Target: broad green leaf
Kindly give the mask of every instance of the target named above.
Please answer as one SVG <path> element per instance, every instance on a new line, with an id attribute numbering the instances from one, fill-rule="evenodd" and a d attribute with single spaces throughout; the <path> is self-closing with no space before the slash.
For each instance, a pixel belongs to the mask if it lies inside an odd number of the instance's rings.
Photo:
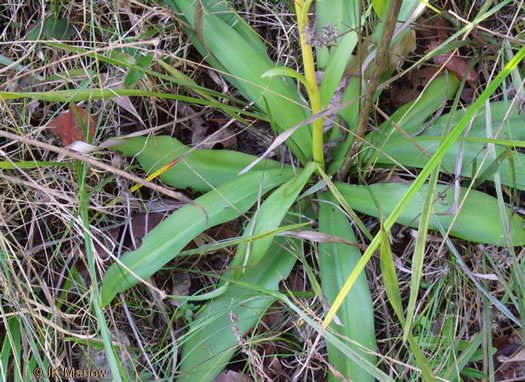
<path id="1" fill-rule="evenodd" d="M 324 30 L 329 29 L 327 30 L 333 29 L 336 35 L 341 34 L 346 29 L 343 24 L 344 14 L 345 11 L 344 6 L 345 1 L 350 1 L 348 0 L 325 0 L 321 1 L 317 1 L 315 5 L 316 27 L 317 35 L 322 35 Z M 316 62 L 317 68 L 322 69 L 326 67 L 329 61 L 330 55 L 329 48 L 325 45 L 316 49 Z M 335 41 L 326 41 L 336 46 L 340 42 L 336 39 Z"/>
<path id="2" fill-rule="evenodd" d="M 248 268 L 237 281 L 231 280 L 226 292 L 206 305 L 196 316 L 191 324 L 182 349 L 178 381 L 212 381 L 225 367 L 239 347 L 239 342 L 233 330 L 234 325 L 242 337 L 261 320 L 262 314 L 277 300 L 274 296 L 258 293 L 257 290 L 278 290 L 279 282 L 287 277 L 296 261 L 292 251 L 297 250 L 297 241 L 291 240 L 295 245 L 291 248 L 283 238 L 277 238 L 266 253 L 265 258 L 257 267 Z M 253 285 L 253 289 L 248 289 L 245 284 Z"/>
<path id="3" fill-rule="evenodd" d="M 456 237 L 475 242 L 504 246 L 505 242 L 504 233 L 499 221 L 500 212 L 497 200 L 493 197 L 475 190 L 470 191 L 457 216 L 444 214 L 454 204 L 454 188 L 438 184 L 437 189 L 438 200 L 434 200 L 434 212 L 439 222 L 447 231 L 454 219 L 456 219 L 450 234 Z M 370 191 L 379 203 L 384 214 L 389 216 L 410 187 L 410 184 L 399 183 L 377 184 L 366 186 L 335 183 L 348 204 L 354 209 L 371 216 L 381 217 L 370 197 Z M 397 223 L 417 228 L 419 223 L 420 215 L 423 208 L 428 185 L 423 185 L 396 219 Z M 514 246 L 525 245 L 525 220 L 516 214 L 510 215 L 510 209 L 506 208 L 506 216 L 510 219 L 511 237 Z M 461 203 L 466 194 L 467 189 L 461 188 L 459 203 Z M 429 228 L 433 230 L 440 230 L 432 219 L 429 223 Z"/>
<path id="4" fill-rule="evenodd" d="M 398 109 L 390 118 L 394 122 L 405 131 L 409 136 L 418 133 L 425 126 L 423 122 L 433 114 L 446 100 L 454 97 L 459 86 L 459 82 L 453 73 L 446 76 L 441 76 L 429 83 L 421 95 L 415 100 L 409 102 Z M 388 145 L 393 138 L 397 136 L 404 137 L 395 128 L 390 121 L 385 121 L 378 129 L 367 135 L 363 150 L 365 150 L 367 140 L 380 149 L 385 145 Z M 370 153 L 364 153 L 368 156 L 376 153 L 377 149 L 373 147 L 369 147 Z"/>
<path id="5" fill-rule="evenodd" d="M 322 107 L 326 109 L 341 80 L 350 57 L 358 41 L 358 37 L 356 32 L 348 32 L 341 38 L 337 47 L 331 49 L 336 50 L 331 55 L 322 79 L 320 90 L 320 94 Z"/>
<path id="6" fill-rule="evenodd" d="M 240 171 L 256 159 L 254 156 L 230 150 L 216 150 L 196 149 L 192 150 L 176 139 L 168 136 L 154 136 L 149 138 L 141 137 L 132 138 L 117 146 L 112 147 L 112 150 L 119 150 L 126 156 L 136 156 L 143 168 L 150 174 L 168 165 L 179 158 L 178 162 L 160 175 L 160 179 L 167 184 L 181 189 L 190 188 L 196 191 L 209 191 L 212 187 L 216 187 L 235 179 Z M 271 160 L 259 162 L 253 170 L 276 169 L 280 167 L 278 162 Z M 290 166 L 286 166 L 287 171 L 291 171 Z"/>
<path id="7" fill-rule="evenodd" d="M 132 87 L 141 79 L 144 74 L 144 69 L 148 69 L 151 64 L 153 59 L 153 54 L 148 54 L 139 58 L 136 63 L 126 76 L 124 80 L 124 86 L 127 88 Z"/>
<path id="8" fill-rule="evenodd" d="M 144 239 L 141 247 L 134 251 L 125 253 L 120 259 L 119 263 L 115 263 L 105 272 L 101 294 L 101 303 L 103 307 L 109 304 L 116 294 L 124 291 L 140 282 L 134 275 L 144 279 L 155 273 L 171 260 L 178 255 L 184 246 L 200 233 L 209 228 L 236 218 L 249 209 L 256 202 L 260 190 L 262 195 L 274 187 L 278 186 L 293 176 L 291 171 L 274 169 L 263 172 L 251 172 L 235 179 L 196 199 L 196 203 L 206 210 L 208 214 L 208 221 L 199 209 L 191 205 L 186 205 L 178 210 L 148 233 Z"/>
<path id="9" fill-rule="evenodd" d="M 227 1 L 207 0 L 201 0 L 204 8 L 211 14 L 218 17 L 226 23 L 239 34 L 255 48 L 263 54 L 266 54 L 267 48 L 263 41 L 255 31 L 248 25 L 246 21 L 235 12 L 231 3 Z M 166 3 L 173 8 L 182 12 L 183 10 L 179 8 L 178 4 L 182 5 L 187 4 L 176 0 L 165 0 Z M 186 14 L 189 11 L 185 10 Z"/>
<path id="10" fill-rule="evenodd" d="M 370 148 L 367 157 L 370 162 L 376 161 L 381 164 L 392 164 L 396 162 L 408 167 L 423 168 L 430 160 L 422 154 L 420 150 L 399 133 L 389 128 L 387 124 L 383 124 L 380 128 L 383 132 L 375 132 L 368 135 L 366 139 L 379 148 L 383 147 L 381 153 L 377 153 L 376 149 Z M 488 150 L 485 142 L 473 140 L 477 138 L 487 138 L 485 109 L 484 107 L 473 117 L 471 128 L 468 135 L 470 139 L 464 141 L 462 176 L 471 177 L 481 163 Z M 492 102 L 491 107 L 491 116 L 493 132 L 501 129 L 497 139 L 521 141 L 525 140 L 525 129 L 523 129 L 523 119 L 515 106 L 508 114 L 509 105 L 505 102 Z M 457 112 L 453 115 L 445 115 L 441 117 L 414 139 L 428 154 L 433 155 L 438 151 L 440 137 L 449 135 L 446 126 L 455 126 L 466 112 Z M 498 169 L 503 184 L 513 186 L 514 177 L 518 188 L 525 191 L 525 155 L 516 151 L 512 150 L 509 155 L 515 164 L 513 167 L 508 157 L 502 156 L 503 160 Z M 455 173 L 456 160 L 459 152 L 460 141 L 454 143 L 444 156 L 441 166 L 451 174 Z M 411 111 L 400 125 L 409 134 L 413 134 L 421 130 L 424 125 L 416 125 L 409 121 L 414 117 L 421 120 Z M 488 171 L 495 166 L 488 158 L 481 167 L 481 173 Z M 504 155 L 506 148 L 495 145 L 496 156 Z"/>
<path id="11" fill-rule="evenodd" d="M 336 146 L 332 152 L 333 160 L 329 163 L 327 173 L 331 175 L 335 174 L 341 166 L 353 140 L 354 135 L 350 133 L 346 133 L 348 134 L 345 140 Z M 348 129 L 353 132 L 355 129 L 358 121 L 360 101 L 357 99 L 356 101 L 339 111 L 338 115 L 343 119 Z M 345 103 L 359 96 L 360 88 L 359 79 L 356 77 L 351 77 L 348 82 L 348 86 L 345 90 L 341 103 Z M 335 125 L 334 128 L 338 128 Z"/>
<path id="12" fill-rule="evenodd" d="M 278 239 L 282 246 L 272 246 L 273 237 L 269 236 L 252 242 L 239 245 L 236 255 L 223 276 L 234 283 L 222 285 L 229 289 L 217 299 L 213 300 L 195 319 L 194 326 L 199 324 L 198 318 L 211 320 L 196 329 L 197 331 L 184 346 L 180 380 L 212 380 L 224 367 L 231 357 L 239 340 L 233 332 L 232 325 L 238 327 L 240 335 L 244 335 L 254 324 L 275 299 L 267 296 L 256 298 L 235 284 L 235 280 L 252 283 L 267 289 L 276 289 L 281 276 L 286 277 L 295 261 L 294 257 L 287 252 L 282 239 Z M 309 163 L 305 169 L 291 180 L 274 191 L 261 205 L 252 218 L 245 230 L 244 237 L 261 234 L 279 227 L 288 210 L 292 205 L 315 169 L 315 163 Z M 246 299 L 246 301 L 237 301 L 236 298 Z M 229 315 L 230 310 L 237 318 Z"/>
<path id="13" fill-rule="evenodd" d="M 372 299 L 365 274 L 361 274 L 344 302 L 338 311 L 337 316 L 344 326 L 342 327 L 334 323 L 329 326 L 336 333 L 340 334 L 340 340 L 343 341 L 347 338 L 360 344 L 371 351 L 377 351 L 374 327 L 374 319 Z M 359 249 L 344 244 L 328 243 L 319 243 L 320 276 L 322 292 L 331 305 L 334 301 L 339 291 L 361 257 Z M 331 203 L 321 202 L 319 208 L 319 232 L 337 236 L 353 242 L 357 241 L 350 223 L 346 217 L 337 207 L 337 200 L 330 194 L 325 194 L 320 197 Z M 329 363 L 348 380 L 361 381 L 375 381 L 374 377 L 365 370 L 357 363 L 351 360 L 335 346 L 328 342 L 327 346 Z M 365 352 L 356 343 L 348 342 L 348 346 L 352 348 L 359 353 L 373 365 L 376 361 L 376 357 L 372 354 Z M 340 381 L 331 372 L 328 381 Z"/>
<path id="14" fill-rule="evenodd" d="M 244 236 L 248 236 L 255 235 L 275 229 L 280 226 L 282 220 L 297 198 L 303 188 L 315 169 L 315 163 L 310 162 L 303 171 L 292 179 L 275 190 L 262 204 L 253 216 L 244 232 Z M 236 279 L 244 272 L 246 268 L 255 267 L 262 261 L 265 254 L 272 241 L 272 237 L 267 237 L 251 243 L 244 243 L 239 246 L 230 267 L 237 268 L 230 277 Z"/>
<path id="15" fill-rule="evenodd" d="M 372 0 L 372 6 L 375 12 L 379 18 L 383 18 L 382 17 L 387 5 L 387 0 Z"/>
<path id="16" fill-rule="evenodd" d="M 50 18 L 45 20 L 42 32 L 40 39 L 46 39 L 67 40 L 71 39 L 76 33 L 76 32 L 69 20 L 60 18 L 56 19 L 54 18 Z M 36 40 L 40 34 L 41 26 L 39 21 L 38 25 L 27 34 L 27 40 Z"/>
<path id="17" fill-rule="evenodd" d="M 202 13 L 202 26 L 205 49 L 213 55 L 211 65 L 220 64 L 221 74 L 242 92 L 244 96 L 254 102 L 261 110 L 266 111 L 266 103 L 268 104 L 276 124 L 279 134 L 303 121 L 309 115 L 305 110 L 306 106 L 301 99 L 295 87 L 290 86 L 290 82 L 277 77 L 267 78 L 261 78 L 262 74 L 276 66 L 267 55 L 256 48 L 225 21 L 204 9 Z M 294 153 L 303 164 L 311 157 L 311 134 L 309 128 L 306 126 L 297 130 L 287 142 Z M 194 27 L 196 7 L 193 0 L 174 0 L 175 4 L 184 14 L 188 23 Z"/>
<path id="18" fill-rule="evenodd" d="M 474 115 L 496 90 L 510 73 L 522 60 L 525 56 L 525 46 L 518 51 L 516 55 L 496 76 L 488 85 L 478 98 L 444 140 L 436 153 L 419 174 L 396 205 L 384 223 L 385 230 L 390 230 L 393 225 L 397 220 L 423 186 L 425 181 L 433 170 L 438 166 L 443 157 L 453 144 L 465 130 Z M 358 276 L 372 256 L 380 243 L 380 232 L 373 239 L 339 293 L 334 303 L 325 318 L 322 324 L 324 330 L 333 319 L 335 314 L 346 296 L 354 284 Z M 323 334 L 321 332 L 317 338 Z"/>
<path id="19" fill-rule="evenodd" d="M 263 78 L 277 76 L 281 76 L 293 78 L 298 80 L 306 87 L 307 85 L 305 77 L 293 69 L 285 67 L 278 67 L 270 69 L 261 75 Z"/>
<path id="20" fill-rule="evenodd" d="M 265 110 L 264 98 L 268 104 L 277 126 L 278 132 L 281 133 L 298 124 L 304 120 L 305 114 L 300 105 L 300 99 L 295 98 L 295 93 L 288 88 L 280 78 L 261 78 L 262 74 L 275 66 L 267 56 L 260 56 L 243 40 L 239 38 L 224 24 L 214 17 L 204 17 L 205 36 L 214 36 L 215 38 L 209 37 L 206 41 L 207 45 L 222 64 L 227 68 L 229 73 L 240 78 L 240 85 L 249 98 L 258 105 L 260 109 Z M 311 133 L 306 125 L 293 133 L 287 143 L 298 158 L 303 163 L 311 157 Z"/>

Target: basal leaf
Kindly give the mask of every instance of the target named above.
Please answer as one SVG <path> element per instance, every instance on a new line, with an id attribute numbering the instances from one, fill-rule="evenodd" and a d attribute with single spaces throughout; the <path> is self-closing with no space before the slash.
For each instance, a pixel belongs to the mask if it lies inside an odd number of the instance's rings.
<path id="1" fill-rule="evenodd" d="M 196 191 L 209 191 L 212 186 L 216 187 L 235 179 L 240 170 L 258 158 L 247 154 L 229 150 L 216 150 L 196 149 L 192 150 L 176 139 L 168 136 L 154 136 L 149 138 L 139 137 L 132 138 L 117 146 L 112 147 L 113 150 L 119 150 L 126 156 L 136 156 L 142 167 L 150 174 L 166 166 L 180 158 L 180 160 L 160 175 L 160 179 L 167 184 L 181 189 L 190 188 Z M 280 167 L 278 162 L 270 160 L 260 162 L 253 170 L 276 169 Z M 288 165 L 286 171 L 292 171 Z"/>
<path id="2" fill-rule="evenodd" d="M 183 346 L 178 381 L 212 381 L 224 368 L 238 349 L 240 345 L 234 329 L 242 336 L 255 326 L 265 312 L 275 301 L 275 297 L 256 292 L 257 289 L 277 290 L 280 280 L 287 277 L 295 263 L 296 259 L 290 251 L 290 245 L 282 238 L 277 238 L 266 253 L 265 258 L 257 267 L 248 268 L 236 282 L 232 281 L 226 292 L 206 305 L 196 316 L 192 322 Z M 255 289 L 248 289 L 241 284 L 252 284 Z M 291 247 L 292 252 L 297 247 Z"/>
<path id="3" fill-rule="evenodd" d="M 447 230 L 455 219 L 450 235 L 470 241 L 502 246 L 506 245 L 503 229 L 500 223 L 500 213 L 497 200 L 493 197 L 475 190 L 471 189 L 458 215 L 444 214 L 454 204 L 454 188 L 443 185 L 437 185 L 438 200 L 434 202 L 434 213 L 439 221 Z M 390 215 L 397 204 L 409 189 L 410 184 L 401 183 L 375 184 L 366 186 L 335 183 L 350 206 L 356 210 L 371 216 L 381 217 L 370 197 L 371 191 L 380 205 L 384 215 Z M 395 222 L 417 228 L 419 223 L 419 217 L 424 205 L 424 201 L 428 186 L 424 184 Z M 525 245 L 525 220 L 516 214 L 511 215 L 510 209 L 506 207 L 506 214 L 510 221 L 511 237 L 514 246 Z M 429 229 L 440 230 L 434 221 L 430 220 Z M 460 204 L 466 194 L 466 189 L 461 187 Z"/>
<path id="4" fill-rule="evenodd" d="M 76 32 L 72 25 L 68 19 L 58 18 L 49 18 L 44 21 L 42 33 L 40 38 L 43 39 L 69 40 L 74 36 Z M 38 25 L 27 34 L 27 40 L 36 40 L 40 34 L 41 26 L 39 21 Z"/>
<path id="5" fill-rule="evenodd" d="M 199 209 L 191 205 L 187 205 L 178 210 L 158 225 L 146 235 L 140 248 L 134 251 L 125 253 L 120 259 L 118 263 L 114 263 L 105 273 L 102 287 L 101 306 L 107 306 L 118 292 L 122 292 L 140 282 L 135 275 L 143 279 L 151 276 L 171 260 L 197 235 L 209 228 L 236 218 L 249 209 L 257 200 L 260 188 L 263 195 L 271 189 L 281 184 L 292 177 L 292 172 L 275 169 L 264 172 L 251 172 L 219 187 L 198 198 L 195 202 L 207 211 L 208 221 Z"/>
<path id="6" fill-rule="evenodd" d="M 358 343 L 371 351 L 376 351 L 373 306 L 366 276 L 363 272 L 336 314 L 344 326 L 340 326 L 334 323 L 330 325 L 334 332 L 341 335 L 340 340 L 349 339 Z M 320 274 L 322 291 L 329 304 L 333 303 L 339 291 L 361 257 L 359 249 L 344 244 L 326 243 L 319 243 Z M 334 197 L 327 193 L 320 197 L 333 204 L 321 202 L 319 206 L 319 232 L 325 233 L 346 239 L 354 243 L 357 241 L 350 223 L 347 218 L 337 207 L 337 202 Z M 365 370 L 358 363 L 351 360 L 335 346 L 327 342 L 328 358 L 329 363 L 348 380 L 361 381 L 372 381 L 376 379 Z M 361 347 L 352 342 L 347 342 L 349 346 L 374 365 L 376 357 L 372 354 L 363 351 Z M 340 381 L 331 372 L 328 381 Z"/>

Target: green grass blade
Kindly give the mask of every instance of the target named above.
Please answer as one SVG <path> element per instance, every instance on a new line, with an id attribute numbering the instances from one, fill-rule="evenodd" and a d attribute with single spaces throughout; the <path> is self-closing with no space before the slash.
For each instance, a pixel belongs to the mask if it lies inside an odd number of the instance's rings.
<path id="1" fill-rule="evenodd" d="M 454 365 L 450 366 L 444 375 L 444 379 L 448 381 L 455 381 L 460 379 L 459 373 L 466 365 L 469 362 L 473 355 L 478 349 L 481 345 L 483 338 L 483 332 L 480 332 L 474 339 L 470 344 L 468 348 L 455 360 Z"/>
<path id="2" fill-rule="evenodd" d="M 22 375 L 21 366 L 20 348 L 21 340 L 20 324 L 15 316 L 4 322 L 6 333 L 0 351 L 0 379 L 7 381 L 8 369 L 10 364 L 8 360 L 12 359 L 12 363 L 14 380 L 18 381 Z M 6 314 L 5 313 L 2 308 L 2 315 Z"/>
<path id="3" fill-rule="evenodd" d="M 0 161 L 0 169 L 15 169 L 19 168 L 22 169 L 32 169 L 42 167 L 72 167 L 71 165 L 58 162 L 36 161 L 26 161 L 16 162 L 4 161 Z"/>
<path id="4" fill-rule="evenodd" d="M 463 272 L 467 275 L 471 282 L 482 295 L 483 295 L 500 311 L 518 326 L 521 326 L 521 322 L 514 315 L 504 304 L 487 291 L 479 281 L 478 277 L 470 270 L 463 260 L 461 254 L 457 250 L 452 242 L 448 236 L 445 241 L 447 246 L 451 252 L 454 256 L 456 261 L 460 266 Z M 441 232 L 442 236 L 446 236 L 446 231 L 434 214 L 433 219 Z"/>
<path id="5" fill-rule="evenodd" d="M 196 202 L 208 212 L 208 223 L 200 210 L 191 205 L 187 205 L 178 210 L 152 230 L 144 239 L 141 247 L 134 251 L 128 252 L 121 257 L 120 261 L 126 268 L 116 262 L 105 272 L 102 288 L 101 304 L 103 307 L 109 304 L 116 294 L 126 290 L 140 281 L 128 271 L 129 270 L 142 279 L 149 277 L 177 255 L 184 246 L 200 233 L 209 228 L 236 218 L 249 209 L 256 201 L 259 194 L 259 186 L 262 182 L 261 188 L 262 194 L 290 179 L 280 170 L 270 170 L 263 173 L 259 172 L 249 173 L 217 188 L 198 198 Z"/>
<path id="6" fill-rule="evenodd" d="M 343 341 L 347 338 L 360 344 L 371 351 L 376 353 L 377 349 L 374 326 L 374 310 L 366 276 L 361 274 L 337 314 L 344 327 L 332 323 L 330 327 L 333 331 L 341 336 L 339 340 Z M 319 261 L 321 284 L 322 291 L 331 305 L 334 301 L 339 291 L 357 263 L 361 255 L 359 249 L 342 244 L 328 243 L 319 243 Z M 352 242 L 357 242 L 350 223 L 346 217 L 337 207 L 337 200 L 330 194 L 325 194 L 319 197 L 335 205 L 332 205 L 322 201 L 319 207 L 319 232 L 341 237 Z M 376 379 L 355 362 L 351 360 L 335 346 L 328 342 L 327 346 L 329 363 L 346 378 L 357 381 L 372 381 Z M 356 345 L 348 342 L 349 346 L 359 353 L 372 364 L 376 363 L 376 358 L 374 354 L 364 352 Z M 330 372 L 329 381 L 338 381 L 338 379 Z"/>
<path id="7" fill-rule="evenodd" d="M 89 89 L 62 90 L 45 92 L 8 92 L 0 91 L 0 99 L 5 100 L 23 98 L 38 99 L 36 100 L 59 102 L 75 102 L 86 101 L 96 99 L 108 99 L 123 96 L 156 97 L 164 99 L 178 100 L 187 103 L 193 103 L 201 105 L 209 106 L 224 110 L 229 113 L 239 113 L 250 117 L 261 118 L 260 114 L 248 112 L 239 108 L 227 105 L 216 101 L 212 102 L 210 100 L 167 93 L 158 92 L 139 89 L 120 89 L 98 88 L 93 88 Z"/>
<path id="8" fill-rule="evenodd" d="M 404 315 L 399 286 L 392 254 L 388 236 L 381 223 L 380 242 L 380 266 L 386 293 L 389 300 L 399 320 L 404 322 Z"/>
<path id="9" fill-rule="evenodd" d="M 395 270 L 391 248 L 388 236 L 381 223 L 380 240 L 380 265 L 387 296 L 401 324 L 404 325 L 405 321 L 398 279 Z M 436 380 L 428 361 L 421 350 L 418 344 L 411 334 L 407 334 L 407 338 L 409 346 L 421 370 L 423 377 L 426 382 L 432 382 Z"/>
<path id="10" fill-rule="evenodd" d="M 323 331 L 322 335 L 326 340 L 342 352 L 351 360 L 359 364 L 363 368 L 368 371 L 370 375 L 374 376 L 377 380 L 387 382 L 394 382 L 394 380 L 363 357 L 361 352 L 356 352 L 353 348 L 349 347 L 346 341 L 341 340 L 338 335 L 334 334 L 330 328 L 327 330 Z M 282 302 L 286 304 L 298 314 L 304 321 L 318 332 L 322 332 L 322 327 L 320 323 L 311 317 L 300 308 L 290 301 L 289 298 L 281 294 L 276 294 Z"/>
<path id="11" fill-rule="evenodd" d="M 335 185 L 319 165 L 317 170 L 325 182 L 329 189 L 343 209 L 347 212 L 349 216 L 354 222 L 361 231 L 368 239 L 372 240 L 372 236 L 369 231 L 361 220 L 346 201 L 338 189 Z"/>
<path id="12" fill-rule="evenodd" d="M 436 168 L 432 174 L 430 181 L 428 185 L 420 220 L 418 228 L 418 232 L 414 254 L 412 259 L 411 276 L 410 295 L 408 304 L 404 329 L 403 341 L 406 341 L 410 333 L 414 314 L 418 296 L 420 283 L 422 275 L 423 264 L 426 246 L 426 241 L 430 219 L 433 211 L 433 203 L 436 193 L 436 189 L 439 172 Z"/>

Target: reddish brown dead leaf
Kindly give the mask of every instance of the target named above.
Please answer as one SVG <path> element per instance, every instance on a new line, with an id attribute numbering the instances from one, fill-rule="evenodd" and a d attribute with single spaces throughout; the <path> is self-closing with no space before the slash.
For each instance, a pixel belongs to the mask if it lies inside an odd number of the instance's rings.
<path id="1" fill-rule="evenodd" d="M 471 87 L 475 88 L 478 77 L 476 72 L 475 72 L 474 68 L 468 69 L 468 64 L 465 59 L 455 55 L 448 59 L 453 53 L 445 53 L 447 54 L 438 55 L 432 58 L 437 65 L 443 66 L 444 65 L 446 69 L 452 72 L 461 80 L 466 76 L 466 81 Z M 433 50 L 439 46 L 443 41 L 434 41 L 429 42 L 427 51 L 425 52 L 427 53 Z"/>
<path id="2" fill-rule="evenodd" d="M 253 381 L 248 375 L 239 373 L 239 372 L 231 370 L 224 370 L 215 378 L 213 382 L 253 382 Z"/>
<path id="3" fill-rule="evenodd" d="M 131 221 L 130 234 L 132 237 L 132 245 L 135 244 L 138 249 L 142 244 L 142 239 L 154 228 L 164 219 L 164 214 L 160 213 L 153 212 L 146 214 L 142 214 L 134 216 Z"/>
<path id="4" fill-rule="evenodd" d="M 265 327 L 260 329 L 262 334 L 268 330 L 272 330 L 276 324 L 284 317 L 283 311 L 279 303 L 275 301 L 270 307 L 267 311 L 262 318 L 262 322 L 263 322 Z"/>
<path id="5" fill-rule="evenodd" d="M 395 82 L 390 93 L 390 99 L 393 105 L 397 108 L 417 98 L 421 93 L 433 77 L 437 71 L 435 67 L 426 67 L 419 70 L 415 69 L 409 72 L 407 81 L 403 82 Z"/>
<path id="6" fill-rule="evenodd" d="M 497 349 L 497 351 L 493 357 L 495 370 L 497 370 L 495 377 L 495 381 L 516 380 L 524 380 L 525 376 L 525 361 L 523 356 L 525 349 L 523 341 L 517 335 L 504 336 L 494 341 L 494 345 Z"/>
<path id="7" fill-rule="evenodd" d="M 68 111 L 57 116 L 47 125 L 53 133 L 58 136 L 66 147 L 75 141 L 85 141 L 85 135 L 80 121 L 81 119 L 85 127 L 89 129 L 89 135 L 93 138 L 95 134 L 95 123 L 92 117 L 87 113 L 85 109 L 79 107 L 72 103 L 72 107 Z"/>

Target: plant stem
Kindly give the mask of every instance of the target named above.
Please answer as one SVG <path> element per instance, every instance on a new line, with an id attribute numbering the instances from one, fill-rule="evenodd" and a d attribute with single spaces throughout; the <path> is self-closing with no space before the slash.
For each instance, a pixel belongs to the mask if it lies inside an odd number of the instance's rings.
<path id="1" fill-rule="evenodd" d="M 352 144 L 338 173 L 338 179 L 343 180 L 349 172 L 354 157 L 358 152 L 362 143 L 368 120 L 369 113 L 373 102 L 374 96 L 378 88 L 380 76 L 383 70 L 384 64 L 388 57 L 388 52 L 394 31 L 399 12 L 401 6 L 402 0 L 391 0 L 388 9 L 388 13 L 381 39 L 375 60 L 375 67 L 366 90 L 361 111 L 359 117 Z"/>
<path id="2" fill-rule="evenodd" d="M 305 10 L 303 0 L 295 0 L 295 6 L 297 17 L 301 48 L 303 60 L 304 70 L 306 81 L 306 86 L 313 115 L 320 112 L 322 107 L 315 74 L 315 68 L 312 49 L 310 45 L 308 45 L 306 40 L 305 29 L 308 25 L 308 8 L 312 1 L 307 1 Z M 313 160 L 324 168 L 323 135 L 323 123 L 325 119 L 321 118 L 313 122 L 313 131 L 312 142 Z"/>

